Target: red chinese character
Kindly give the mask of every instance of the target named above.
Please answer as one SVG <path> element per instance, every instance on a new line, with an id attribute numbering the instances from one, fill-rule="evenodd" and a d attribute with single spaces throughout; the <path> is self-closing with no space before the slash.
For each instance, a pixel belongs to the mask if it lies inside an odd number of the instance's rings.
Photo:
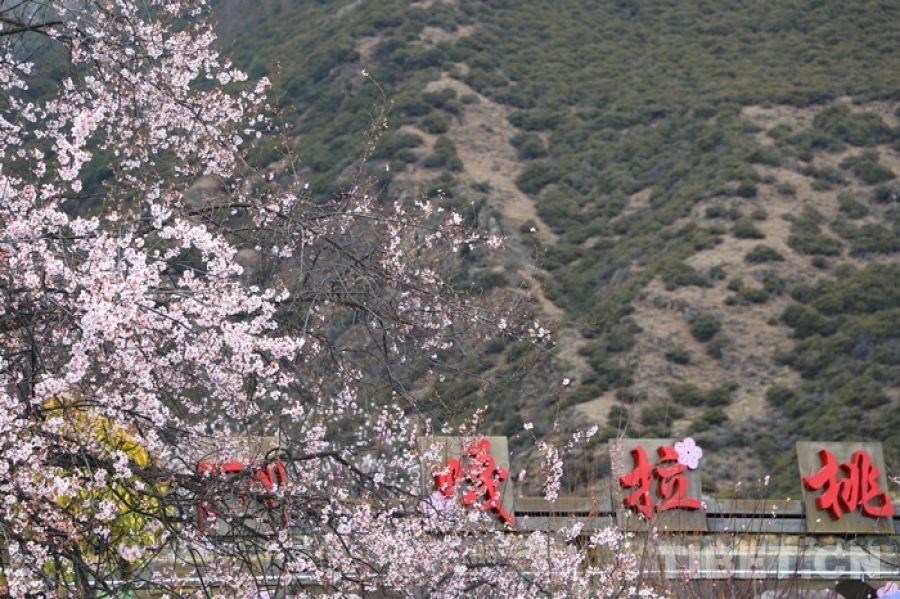
<path id="1" fill-rule="evenodd" d="M 286 480 L 286 471 L 282 462 L 278 460 L 261 467 L 257 467 L 253 465 L 246 466 L 243 462 L 231 460 L 218 465 L 209 461 L 201 461 L 197 467 L 197 474 L 201 476 L 216 477 L 221 474 L 243 474 L 246 470 L 252 472 L 252 478 L 249 485 L 250 490 L 267 494 L 275 490 L 276 486 L 282 486 Z M 201 501 L 198 505 L 198 515 L 199 529 L 203 531 L 203 521 L 216 519 L 216 511 L 207 501 Z M 271 496 L 267 498 L 258 498 L 259 502 L 264 502 L 270 508 L 275 508 L 275 500 Z M 239 498 L 242 503 L 247 503 L 247 496 L 240 493 Z M 286 514 L 282 514 L 282 525 L 286 526 Z"/>
<path id="2" fill-rule="evenodd" d="M 872 463 L 869 455 L 862 450 L 857 450 L 849 461 L 839 465 L 845 474 L 843 478 L 837 479 L 839 468 L 833 454 L 827 450 L 823 449 L 818 452 L 823 465 L 814 475 L 801 478 L 804 484 L 810 491 L 823 490 L 821 494 L 816 500 L 816 504 L 819 509 L 828 511 L 834 519 L 838 520 L 846 513 L 855 511 L 860 507 L 864 515 L 875 518 L 894 515 L 894 507 L 887 494 L 880 489 L 877 480 L 880 470 Z"/>
<path id="3" fill-rule="evenodd" d="M 688 467 L 678 462 L 678 453 L 674 448 L 667 446 L 658 447 L 659 459 L 655 467 L 651 468 L 646 452 L 639 445 L 631 450 L 635 465 L 634 470 L 619 478 L 620 485 L 626 489 L 637 488 L 624 499 L 624 506 L 635 509 L 647 519 L 651 519 L 654 511 L 661 512 L 676 508 L 687 509 L 700 509 L 702 505 L 699 499 L 685 497 L 690 483 L 684 474 Z M 651 497 L 651 486 L 654 479 L 657 483 L 656 494 L 659 500 L 655 505 Z"/>
<path id="4" fill-rule="evenodd" d="M 619 478 L 620 485 L 625 488 L 638 488 L 624 499 L 625 507 L 634 508 L 648 519 L 652 518 L 652 512 L 653 508 L 650 493 L 652 469 L 647 458 L 646 452 L 642 447 L 638 446 L 630 450 L 634 459 L 635 468 L 629 473 Z"/>
<path id="5" fill-rule="evenodd" d="M 502 507 L 501 483 L 508 479 L 508 470 L 497 467 L 494 457 L 490 455 L 490 441 L 481 439 L 464 450 L 462 455 L 468 459 L 468 467 L 465 477 L 468 485 L 463 497 L 463 505 L 472 505 L 481 498 L 481 510 L 492 510 L 504 523 L 515 525 L 515 519 Z M 449 459 L 446 469 L 434 475 L 436 488 L 446 497 L 451 497 L 455 494 L 457 485 L 462 478 L 463 472 L 459 459 Z"/>
<path id="6" fill-rule="evenodd" d="M 462 469 L 459 460 L 453 458 L 448 461 L 446 468 L 442 471 L 435 474 L 434 479 L 436 488 L 446 497 L 453 497 L 456 492 L 456 487 L 462 474 Z"/>
<path id="7" fill-rule="evenodd" d="M 701 500 L 694 498 L 685 498 L 689 485 L 689 481 L 683 473 L 687 470 L 687 466 L 678 462 L 678 453 L 673 447 L 663 446 L 658 449 L 660 459 L 655 469 L 654 473 L 658 481 L 657 493 L 661 501 L 656 505 L 659 512 L 677 508 L 688 509 L 701 509 Z"/>

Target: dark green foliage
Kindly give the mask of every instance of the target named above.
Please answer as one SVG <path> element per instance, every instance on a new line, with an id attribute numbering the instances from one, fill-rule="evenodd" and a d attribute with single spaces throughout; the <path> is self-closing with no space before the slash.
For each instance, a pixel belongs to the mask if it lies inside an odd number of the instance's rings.
<path id="1" fill-rule="evenodd" d="M 737 292 L 744 288 L 744 281 L 740 278 L 734 278 L 727 284 L 727 289 L 731 291 Z"/>
<path id="2" fill-rule="evenodd" d="M 677 347 L 670 350 L 665 353 L 665 359 L 671 363 L 679 365 L 686 365 L 690 363 L 691 359 L 691 354 L 686 348 Z"/>
<path id="3" fill-rule="evenodd" d="M 763 287 L 766 292 L 772 295 L 779 295 L 783 293 L 786 287 L 785 281 L 774 272 L 771 271 L 764 274 L 763 279 Z"/>
<path id="4" fill-rule="evenodd" d="M 491 270 L 489 271 L 480 271 L 472 277 L 472 289 L 477 292 L 483 292 L 494 288 L 503 287 L 508 285 L 508 280 L 505 275 L 501 272 Z"/>
<path id="5" fill-rule="evenodd" d="M 708 274 L 709 279 L 715 281 L 725 280 L 727 273 L 724 267 L 720 265 L 710 267 Z"/>
<path id="6" fill-rule="evenodd" d="M 762 304 L 767 302 L 769 298 L 769 293 L 764 289 L 759 288 L 743 287 L 737 294 L 738 303 L 757 304 Z"/>
<path id="7" fill-rule="evenodd" d="M 766 235 L 755 226 L 752 219 L 748 218 L 742 218 L 736 221 L 732 229 L 733 236 L 740 239 L 764 239 Z"/>
<path id="8" fill-rule="evenodd" d="M 781 158 L 780 154 L 776 148 L 772 146 L 758 146 L 748 152 L 746 158 L 747 162 L 754 164 L 761 164 L 771 166 L 779 166 L 781 163 Z"/>
<path id="9" fill-rule="evenodd" d="M 449 138 L 442 136 L 435 141 L 433 152 L 426 156 L 422 161 L 422 165 L 428 168 L 444 168 L 451 171 L 461 171 L 463 168 L 463 163 L 458 157 L 455 145 Z"/>
<path id="10" fill-rule="evenodd" d="M 725 410 L 721 407 L 715 407 L 705 411 L 701 417 L 694 420 L 688 429 L 688 434 L 695 434 L 706 431 L 715 426 L 727 422 L 729 419 Z"/>
<path id="11" fill-rule="evenodd" d="M 523 193 L 535 195 L 541 191 L 545 186 L 558 181 L 561 177 L 561 172 L 555 165 L 549 162 L 542 161 L 533 163 L 526 167 L 516 179 L 516 184 Z"/>
<path id="12" fill-rule="evenodd" d="M 680 405 L 688 407 L 694 407 L 702 405 L 705 401 L 705 395 L 700 388 L 695 385 L 689 384 L 670 385 L 668 389 L 670 396 L 674 402 Z"/>
<path id="13" fill-rule="evenodd" d="M 653 405 L 645 407 L 641 413 L 641 424 L 645 427 L 657 427 L 663 430 L 668 430 L 674 420 L 684 417 L 684 410 L 676 405 L 664 404 L 662 405 Z"/>
<path id="14" fill-rule="evenodd" d="M 730 345 L 730 341 L 727 336 L 720 333 L 711 338 L 706 347 L 706 354 L 711 357 L 718 360 L 722 358 L 724 354 L 724 350 Z"/>
<path id="15" fill-rule="evenodd" d="M 692 324 L 690 330 L 692 335 L 697 341 L 704 342 L 709 341 L 721 328 L 721 321 L 715 316 L 708 313 L 700 313 Z"/>
<path id="16" fill-rule="evenodd" d="M 853 195 L 843 192 L 838 195 L 839 209 L 842 214 L 851 219 L 857 219 L 862 218 L 868 215 L 869 211 L 867 206 L 859 201 Z"/>
<path id="17" fill-rule="evenodd" d="M 537 158 L 547 155 L 547 150 L 542 139 L 536 134 L 523 132 L 515 135 L 510 139 L 510 143 L 518 150 L 520 158 L 525 160 Z"/>
<path id="18" fill-rule="evenodd" d="M 799 304 L 791 304 L 785 308 L 781 317 L 782 321 L 794 330 L 795 337 L 802 338 L 820 334 L 829 330 L 829 322 L 819 313 L 815 309 Z"/>
<path id="19" fill-rule="evenodd" d="M 728 381 L 707 391 L 704 400 L 704 405 L 711 407 L 720 407 L 729 405 L 732 399 L 731 394 L 739 388 L 738 384 L 732 381 Z"/>
<path id="20" fill-rule="evenodd" d="M 665 285 L 667 290 L 673 290 L 682 286 L 688 286 L 709 287 L 710 283 L 707 278 L 691 266 L 684 262 L 680 261 L 666 261 L 658 267 L 658 272 Z"/>
<path id="21" fill-rule="evenodd" d="M 673 401 L 680 406 L 691 407 L 705 406 L 712 407 L 722 407 L 730 404 L 732 394 L 739 386 L 735 383 L 730 381 L 718 386 L 711 388 L 705 392 L 695 385 L 689 383 L 685 384 L 672 385 L 668 387 L 669 394 Z"/>
<path id="22" fill-rule="evenodd" d="M 758 190 L 756 184 L 752 181 L 742 181 L 738 186 L 735 192 L 736 195 L 743 198 L 752 198 L 757 196 Z"/>
<path id="23" fill-rule="evenodd" d="M 841 171 L 831 166 L 825 166 L 820 168 L 816 168 L 812 166 L 808 166 L 801 169 L 801 173 L 814 179 L 812 186 L 814 190 L 821 191 L 833 189 L 836 186 L 844 186 L 848 184 L 848 181 Z"/>
<path id="24" fill-rule="evenodd" d="M 753 210 L 750 216 L 752 220 L 757 221 L 763 221 L 767 220 L 768 216 L 768 212 L 763 208 L 757 208 Z"/>
<path id="25" fill-rule="evenodd" d="M 616 404 L 610 407 L 607 418 L 607 425 L 618 430 L 622 429 L 629 420 L 629 414 L 628 409 L 621 405 Z"/>
<path id="26" fill-rule="evenodd" d="M 419 124 L 422 130 L 432 134 L 442 134 L 448 132 L 450 123 L 444 113 L 444 112 L 436 110 L 421 119 Z"/>
<path id="27" fill-rule="evenodd" d="M 841 254 L 843 245 L 839 240 L 824 234 L 821 231 L 822 216 L 814 208 L 807 206 L 801 215 L 793 220 L 790 234 L 787 241 L 789 247 L 801 254 L 814 255 L 836 256 Z"/>
<path id="28" fill-rule="evenodd" d="M 730 208 L 720 205 L 714 205 L 706 208 L 705 213 L 705 218 L 724 218 L 735 221 L 739 219 L 742 215 L 740 211 L 734 208 Z"/>
<path id="29" fill-rule="evenodd" d="M 380 137 L 372 156 L 374 158 L 392 158 L 401 150 L 419 147 L 423 144 L 423 139 L 419 136 L 413 133 L 388 131 Z"/>
<path id="30" fill-rule="evenodd" d="M 812 159 L 814 152 L 819 151 L 833 153 L 843 152 L 847 146 L 837 137 L 821 130 L 805 130 L 788 138 L 786 141 L 797 148 L 801 159 L 808 162 Z"/>
<path id="31" fill-rule="evenodd" d="M 819 255 L 820 256 L 814 256 L 811 260 L 811 265 L 815 268 L 821 270 L 827 270 L 831 265 L 828 259 L 823 256 Z"/>
<path id="32" fill-rule="evenodd" d="M 772 385 L 766 389 L 765 397 L 769 404 L 778 407 L 782 407 L 795 400 L 798 395 L 795 389 L 779 385 Z"/>
<path id="33" fill-rule="evenodd" d="M 751 251 L 746 254 L 744 260 L 748 263 L 753 263 L 776 262 L 784 261 L 784 256 L 772 247 L 761 244 L 754 247 Z"/>
<path id="34" fill-rule="evenodd" d="M 896 176 L 891 169 L 879 163 L 879 156 L 877 150 L 867 150 L 856 156 L 851 156 L 844 159 L 839 166 L 844 169 L 850 170 L 863 184 L 872 185 L 885 182 L 894 179 Z"/>
<path id="35" fill-rule="evenodd" d="M 900 194 L 897 188 L 888 186 L 878 186 L 872 193 L 871 200 L 877 204 L 888 204 L 897 202 L 900 198 Z"/>
<path id="36" fill-rule="evenodd" d="M 605 336 L 606 348 L 611 353 L 625 352 L 631 350 L 634 346 L 636 342 L 635 335 L 641 331 L 640 327 L 636 325 L 633 321 L 627 320 L 623 322 L 613 325 L 611 329 Z"/>
<path id="37" fill-rule="evenodd" d="M 900 237 L 893 231 L 880 224 L 865 224 L 861 226 L 854 226 L 845 221 L 836 223 L 832 227 L 842 238 L 850 242 L 850 256 L 864 256 L 874 254 L 888 254 L 900 251 Z"/>
<path id="38" fill-rule="evenodd" d="M 888 142 L 893 139 L 893 131 L 879 116 L 872 113 L 853 113 L 847 105 L 837 105 L 822 110 L 814 119 L 813 124 L 815 128 L 828 133 L 854 146 L 872 146 Z"/>
<path id="39" fill-rule="evenodd" d="M 458 94 L 456 90 L 450 87 L 449 87 L 433 92 L 426 92 L 422 94 L 422 100 L 434 108 L 445 109 L 449 103 L 451 103 L 456 100 Z"/>
<path id="40" fill-rule="evenodd" d="M 784 197 L 790 197 L 792 198 L 796 196 L 796 188 L 792 185 L 788 183 L 781 183 L 776 186 L 776 192 L 780 195 Z"/>

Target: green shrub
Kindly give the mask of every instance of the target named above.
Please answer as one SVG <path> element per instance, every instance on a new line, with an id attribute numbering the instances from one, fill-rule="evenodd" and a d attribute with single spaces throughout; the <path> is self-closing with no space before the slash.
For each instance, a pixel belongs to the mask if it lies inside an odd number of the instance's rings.
<path id="1" fill-rule="evenodd" d="M 681 365 L 686 365 L 690 363 L 691 359 L 691 353 L 686 349 L 677 347 L 670 350 L 665 353 L 665 359 L 671 363 Z"/>
<path id="2" fill-rule="evenodd" d="M 786 285 L 785 281 L 774 272 L 766 272 L 763 278 L 763 289 L 771 295 L 779 295 L 784 292 Z"/>
<path id="3" fill-rule="evenodd" d="M 900 192 L 895 186 L 879 186 L 872 192 L 871 201 L 877 204 L 888 204 L 897 202 L 900 197 Z"/>
<path id="4" fill-rule="evenodd" d="M 784 197 L 796 197 L 796 187 L 789 183 L 782 183 L 776 186 L 776 192 L 780 195 Z"/>
<path id="5" fill-rule="evenodd" d="M 811 265 L 815 268 L 821 270 L 826 270 L 830 268 L 831 264 L 829 260 L 823 256 L 818 255 L 811 258 Z"/>
<path id="6" fill-rule="evenodd" d="M 768 214 L 765 208 L 760 207 L 753 210 L 750 216 L 752 220 L 757 221 L 764 221 L 768 219 Z"/>
<path id="7" fill-rule="evenodd" d="M 609 408 L 607 419 L 607 425 L 618 430 L 622 430 L 629 420 L 629 412 L 627 408 L 621 405 L 615 404 Z"/>
<path id="8" fill-rule="evenodd" d="M 782 407 L 795 400 L 798 396 L 797 392 L 794 389 L 780 385 L 772 385 L 767 388 L 765 395 L 767 402 L 771 405 L 777 407 Z"/>
<path id="9" fill-rule="evenodd" d="M 776 262 L 784 261 L 784 257 L 780 252 L 769 246 L 761 244 L 757 245 L 745 255 L 744 261 L 751 264 L 755 263 Z"/>
<path id="10" fill-rule="evenodd" d="M 831 166 L 825 166 L 821 168 L 816 168 L 812 166 L 801 168 L 801 173 L 814 178 L 812 185 L 813 189 L 820 191 L 833 189 L 836 186 L 843 186 L 848 184 L 848 181 L 841 171 Z"/>
<path id="11" fill-rule="evenodd" d="M 561 119 L 561 115 L 555 111 L 544 109 L 537 109 L 535 110 L 524 110 L 511 113 L 508 119 L 510 123 L 519 128 L 529 131 L 537 131 L 552 130 L 556 129 L 559 124 Z"/>
<path id="12" fill-rule="evenodd" d="M 893 136 L 893 131 L 883 120 L 880 116 L 872 113 L 853 113 L 847 105 L 836 105 L 823 110 L 813 119 L 813 126 L 817 129 L 827 132 L 852 145 L 859 146 L 872 146 L 889 142 Z"/>
<path id="13" fill-rule="evenodd" d="M 857 156 L 851 156 L 846 158 L 840 163 L 839 167 L 850 170 L 864 185 L 873 185 L 894 179 L 896 176 L 890 168 L 879 163 L 879 156 L 877 151 L 873 150 L 868 150 Z"/>
<path id="14" fill-rule="evenodd" d="M 724 354 L 724 350 L 730 345 L 730 340 L 723 334 L 719 333 L 712 337 L 708 343 L 707 342 L 706 351 L 707 355 L 717 360 L 722 358 Z"/>
<path id="15" fill-rule="evenodd" d="M 740 387 L 737 382 L 729 381 L 711 389 L 705 394 L 704 401 L 704 405 L 711 407 L 720 407 L 729 405 L 732 400 L 731 394 Z"/>
<path id="16" fill-rule="evenodd" d="M 738 186 L 735 192 L 736 195 L 743 198 L 752 198 L 757 196 L 758 192 L 756 184 L 752 181 L 741 181 Z"/>
<path id="17" fill-rule="evenodd" d="M 664 283 L 666 289 L 670 291 L 682 286 L 710 287 L 709 279 L 691 266 L 682 261 L 665 261 L 657 267 L 657 271 Z"/>
<path id="18" fill-rule="evenodd" d="M 422 100 L 427 103 L 436 108 L 443 109 L 448 101 L 455 100 L 457 97 L 457 91 L 453 88 L 447 87 L 440 90 L 432 92 L 426 92 L 422 94 Z"/>
<path id="19" fill-rule="evenodd" d="M 745 287 L 737 293 L 737 299 L 743 303 L 762 304 L 767 302 L 769 298 L 769 294 L 765 289 Z"/>
<path id="20" fill-rule="evenodd" d="M 695 320 L 692 325 L 690 330 L 692 335 L 697 341 L 706 342 L 710 340 L 721 328 L 721 321 L 715 316 L 708 313 L 701 313 Z"/>
<path id="21" fill-rule="evenodd" d="M 735 208 L 731 208 L 721 205 L 714 205 L 706 208 L 705 213 L 705 218 L 723 218 L 734 221 L 738 220 L 742 215 L 740 211 Z"/>
<path id="22" fill-rule="evenodd" d="M 732 229 L 733 236 L 739 239 L 761 239 L 765 238 L 765 234 L 756 227 L 750 218 L 740 218 L 734 225 Z"/>
<path id="23" fill-rule="evenodd" d="M 419 124 L 420 128 L 428 133 L 435 134 L 444 134 L 449 130 L 450 122 L 442 111 L 436 110 L 430 113 L 422 119 Z"/>
<path id="24" fill-rule="evenodd" d="M 791 304 L 785 308 L 780 319 L 790 327 L 794 329 L 794 336 L 801 339 L 820 334 L 826 331 L 828 326 L 828 321 L 816 310 L 810 307 L 799 304 Z"/>
<path id="25" fill-rule="evenodd" d="M 843 244 L 838 239 L 822 234 L 820 226 L 823 219 L 820 213 L 812 207 L 807 206 L 799 218 L 793 220 L 790 234 L 787 241 L 789 247 L 801 254 L 814 255 L 836 256 L 842 253 Z"/>
<path id="26" fill-rule="evenodd" d="M 561 172 L 554 164 L 544 161 L 539 161 L 530 164 L 524 169 L 516 179 L 516 184 L 522 192 L 531 195 L 536 195 L 547 185 L 557 182 L 561 177 Z"/>
<path id="27" fill-rule="evenodd" d="M 510 138 L 510 143 L 518 150 L 520 159 L 527 160 L 538 158 L 547 155 L 547 150 L 542 139 L 537 135 L 533 133 L 519 133 Z"/>
<path id="28" fill-rule="evenodd" d="M 673 401 L 681 406 L 692 407 L 701 406 L 705 401 L 705 395 L 701 389 L 695 385 L 688 383 L 683 384 L 669 385 L 668 390 L 669 394 Z"/>
<path id="29" fill-rule="evenodd" d="M 862 218 L 868 215 L 869 211 L 866 205 L 857 200 L 853 195 L 845 192 L 843 192 L 838 195 L 839 211 L 848 218 L 853 219 L 857 219 Z"/>
<path id="30" fill-rule="evenodd" d="M 714 426 L 721 424 L 728 421 L 727 413 L 720 407 L 716 407 L 708 410 L 699 418 L 692 423 L 687 430 L 688 434 L 695 434 L 707 431 Z"/>
<path id="31" fill-rule="evenodd" d="M 664 405 L 654 405 L 645 407 L 641 413 L 641 424 L 646 427 L 651 426 L 667 428 L 675 420 L 684 417 L 684 410 L 676 405 Z"/>
<path id="32" fill-rule="evenodd" d="M 441 136 L 436 141 L 434 145 L 433 152 L 426 156 L 422 161 L 422 165 L 428 168 L 444 168 L 451 171 L 459 171 L 463 170 L 463 164 L 457 154 L 456 146 L 450 139 L 445 136 Z"/>
<path id="33" fill-rule="evenodd" d="M 727 289 L 731 291 L 737 292 L 744 288 L 744 281 L 740 278 L 734 278 L 727 284 Z"/>
<path id="34" fill-rule="evenodd" d="M 788 138 L 787 142 L 796 147 L 801 153 L 800 158 L 806 161 L 812 160 L 813 152 L 818 151 L 823 151 L 831 153 L 842 152 L 847 148 L 843 141 L 827 132 L 818 130 L 804 130 Z"/>
<path id="35" fill-rule="evenodd" d="M 695 385 L 689 383 L 672 385 L 668 387 L 669 395 L 676 404 L 687 407 L 697 407 L 701 406 L 718 407 L 729 405 L 731 402 L 731 395 L 739 387 L 736 382 L 730 381 L 712 388 L 705 392 Z"/>
<path id="36" fill-rule="evenodd" d="M 781 157 L 779 151 L 773 146 L 758 146 L 747 152 L 746 161 L 752 164 L 762 164 L 770 166 L 779 166 L 781 163 Z"/>

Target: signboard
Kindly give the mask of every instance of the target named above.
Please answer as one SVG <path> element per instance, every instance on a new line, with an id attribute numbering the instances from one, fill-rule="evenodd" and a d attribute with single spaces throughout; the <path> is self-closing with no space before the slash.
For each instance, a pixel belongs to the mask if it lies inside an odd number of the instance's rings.
<path id="1" fill-rule="evenodd" d="M 507 437 L 474 437 L 468 438 L 446 437 L 427 437 L 419 440 L 419 450 L 426 458 L 423 466 L 421 511 L 426 514 L 438 515 L 451 513 L 460 507 L 470 507 L 491 513 L 504 525 L 515 527 L 515 519 L 513 515 L 513 496 L 509 480 L 509 457 Z"/>
<path id="2" fill-rule="evenodd" d="M 886 477 L 881 442 L 797 442 L 797 451 L 806 511 L 807 532 L 830 533 L 873 533 L 894 534 L 892 519 L 895 509 L 887 493 L 888 482 Z"/>
<path id="3" fill-rule="evenodd" d="M 701 480 L 698 468 L 703 453 L 690 437 L 681 441 L 666 439 L 623 439 L 610 442 L 610 452 L 614 478 L 613 483 L 618 525 L 627 530 L 646 530 L 652 527 L 660 531 L 707 531 L 705 507 L 701 497 Z"/>

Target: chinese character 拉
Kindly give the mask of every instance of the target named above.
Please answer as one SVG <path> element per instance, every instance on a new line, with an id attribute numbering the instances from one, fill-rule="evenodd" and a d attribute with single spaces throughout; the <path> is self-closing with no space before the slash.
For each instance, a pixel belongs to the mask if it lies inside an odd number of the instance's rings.
<path id="1" fill-rule="evenodd" d="M 703 451 L 688 437 L 683 443 L 676 443 L 674 447 L 662 446 L 657 449 L 658 459 L 655 465 L 651 466 L 646 452 L 640 445 L 630 450 L 634 461 L 634 469 L 619 478 L 620 485 L 626 489 L 634 490 L 623 499 L 625 506 L 634 509 L 646 518 L 651 519 L 654 513 L 677 509 L 700 509 L 702 505 L 699 499 L 687 497 L 689 481 L 685 473 L 689 468 L 695 469 Z M 653 485 L 654 481 L 656 501 L 653 497 Z"/>

